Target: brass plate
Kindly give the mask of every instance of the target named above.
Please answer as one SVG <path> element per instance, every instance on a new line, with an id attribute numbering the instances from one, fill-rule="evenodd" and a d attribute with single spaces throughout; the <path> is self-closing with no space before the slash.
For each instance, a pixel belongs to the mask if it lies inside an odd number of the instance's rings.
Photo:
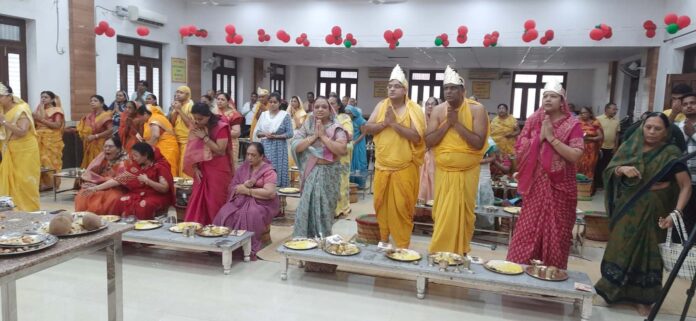
<path id="1" fill-rule="evenodd" d="M 36 245 L 32 246 L 27 246 L 11 248 L 0 248 L 0 256 L 9 256 L 25 254 L 40 251 L 50 247 L 54 245 L 58 242 L 58 238 L 54 235 L 46 234 L 44 241 Z"/>
<path id="2" fill-rule="evenodd" d="M 524 270 L 527 274 L 533 277 L 541 280 L 558 282 L 566 280 L 570 277 L 565 270 L 557 269 L 553 272 L 546 266 L 527 266 Z"/>
<path id="3" fill-rule="evenodd" d="M 37 233 L 27 232 L 22 233 L 18 232 L 13 233 L 8 233 L 0 235 L 0 247 L 10 248 L 21 247 L 33 246 L 37 245 L 41 243 L 46 239 L 46 235 Z"/>
<path id="4" fill-rule="evenodd" d="M 511 262 L 502 260 L 489 260 L 483 264 L 484 268 L 492 272 L 508 275 L 518 275 L 524 273 L 522 266 L 516 263 Z"/>
<path id="5" fill-rule="evenodd" d="M 290 240 L 286 241 L 283 245 L 287 248 L 295 250 L 308 250 L 316 248 L 318 246 L 317 242 L 311 239 L 298 239 L 296 240 Z"/>
<path id="6" fill-rule="evenodd" d="M 462 264 L 462 263 L 464 259 L 461 255 L 455 253 L 447 252 L 436 252 L 432 254 L 429 256 L 433 258 L 433 263 L 439 264 L 440 261 L 444 260 L 448 261 L 448 265 L 457 265 Z"/>
<path id="7" fill-rule="evenodd" d="M 356 255 L 360 253 L 360 249 L 354 244 L 348 243 L 343 243 L 339 244 L 332 244 L 326 247 L 324 251 L 332 255 L 341 256 L 349 256 Z"/>
<path id="8" fill-rule="evenodd" d="M 223 226 L 218 226 L 208 225 L 206 226 L 201 228 L 196 231 L 196 235 L 204 237 L 218 237 L 225 236 L 229 235 L 231 230 L 227 227 Z"/>
<path id="9" fill-rule="evenodd" d="M 195 226 L 197 230 L 203 227 L 203 225 L 199 223 L 195 222 L 182 222 L 174 225 L 170 227 L 169 228 L 168 230 L 175 233 L 182 233 L 187 227 L 191 226 Z"/>
<path id="10" fill-rule="evenodd" d="M 421 254 L 413 250 L 407 249 L 398 249 L 394 250 L 387 250 L 385 254 L 388 258 L 396 261 L 407 262 L 412 262 L 420 260 L 422 258 Z"/>
<path id="11" fill-rule="evenodd" d="M 162 223 L 156 220 L 139 220 L 134 223 L 134 229 L 137 230 L 151 230 L 156 229 L 162 227 Z"/>

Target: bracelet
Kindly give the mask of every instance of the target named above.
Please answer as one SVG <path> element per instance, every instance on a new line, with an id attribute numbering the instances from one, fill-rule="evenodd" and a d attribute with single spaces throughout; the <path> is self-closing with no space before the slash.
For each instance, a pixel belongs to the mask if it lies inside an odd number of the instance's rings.
<path id="1" fill-rule="evenodd" d="M 683 217 L 683 212 L 680 210 L 675 208 L 675 209 L 671 212 L 676 214 Z"/>

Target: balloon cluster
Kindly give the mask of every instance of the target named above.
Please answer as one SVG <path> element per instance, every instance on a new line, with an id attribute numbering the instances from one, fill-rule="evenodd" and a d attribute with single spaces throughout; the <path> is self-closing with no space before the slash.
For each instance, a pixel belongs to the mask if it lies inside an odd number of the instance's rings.
<path id="1" fill-rule="evenodd" d="M 288 43 L 291 39 L 291 37 L 285 30 L 281 29 L 277 31 L 276 36 L 279 40 L 285 43 Z"/>
<path id="2" fill-rule="evenodd" d="M 652 20 L 646 20 L 643 24 L 643 26 L 646 31 L 646 37 L 651 38 L 655 37 L 656 33 L 657 26 L 656 25 Z"/>
<path id="3" fill-rule="evenodd" d="M 148 35 L 149 35 L 150 31 L 146 26 L 140 26 L 136 28 L 136 32 L 139 36 L 144 37 Z"/>
<path id="4" fill-rule="evenodd" d="M 343 44 L 342 31 L 340 27 L 338 26 L 333 26 L 330 33 L 325 36 L 325 40 L 328 45 L 339 45 Z"/>
<path id="5" fill-rule="evenodd" d="M 466 26 L 462 25 L 463 26 L 458 27 L 458 31 L 457 42 L 461 44 L 465 43 L 467 40 L 468 29 Z"/>
<path id="6" fill-rule="evenodd" d="M 302 45 L 306 47 L 308 47 L 310 44 L 309 40 L 307 38 L 307 34 L 302 32 L 300 36 L 296 38 L 296 42 L 298 45 Z"/>
<path id="7" fill-rule="evenodd" d="M 486 34 L 484 37 L 483 44 L 484 47 L 496 47 L 499 35 L 499 31 L 494 31 L 490 34 Z"/>
<path id="8" fill-rule="evenodd" d="M 538 32 L 535 28 L 536 28 L 536 23 L 534 20 L 530 19 L 524 22 L 524 30 L 525 30 L 522 36 L 522 40 L 527 43 L 528 43 L 538 38 L 539 33 Z"/>
<path id="9" fill-rule="evenodd" d="M 231 24 L 227 24 L 225 27 L 226 38 L 225 39 L 228 44 L 242 44 L 243 40 L 243 36 L 241 34 L 237 34 L 235 26 Z"/>
<path id="10" fill-rule="evenodd" d="M 180 26 L 179 33 L 182 38 L 185 37 L 195 36 L 198 37 L 202 37 L 201 30 L 203 29 L 199 30 L 195 25 L 186 25 L 181 27 Z M 206 38 L 207 36 L 207 32 L 206 30 L 204 34 Z"/>
<path id="11" fill-rule="evenodd" d="M 258 41 L 263 43 L 264 42 L 270 41 L 271 38 L 270 35 L 266 34 L 265 30 L 261 28 L 257 30 L 258 40 Z"/>
<path id="12" fill-rule="evenodd" d="M 448 35 L 446 33 L 442 33 L 435 38 L 434 44 L 437 46 L 441 46 L 448 47 L 449 45 Z"/>
<path id="13" fill-rule="evenodd" d="M 607 39 L 611 38 L 613 34 L 612 29 L 611 27 L 603 23 L 602 24 L 596 25 L 590 32 L 589 36 L 592 40 L 599 41 L 603 39 Z"/>
<path id="14" fill-rule="evenodd" d="M 357 39 L 355 39 L 352 33 L 347 33 L 346 37 L 343 43 L 343 45 L 347 48 L 349 48 L 357 44 Z"/>
<path id="15" fill-rule="evenodd" d="M 548 29 L 547 31 L 546 29 L 544 36 L 543 35 L 540 39 L 540 43 L 545 46 L 548 42 L 553 40 L 554 36 L 555 35 L 553 30 L 552 29 Z"/>
<path id="16" fill-rule="evenodd" d="M 105 35 L 108 37 L 112 37 L 116 34 L 115 30 L 111 27 L 109 26 L 108 22 L 102 20 L 102 21 L 99 22 L 97 26 L 95 26 L 94 31 L 96 35 Z"/>
<path id="17" fill-rule="evenodd" d="M 674 34 L 680 30 L 688 26 L 691 22 L 690 17 L 685 15 L 683 16 L 679 16 L 675 13 L 669 13 L 664 17 L 664 21 L 666 25 L 666 29 L 669 34 Z"/>
<path id="18" fill-rule="evenodd" d="M 386 30 L 383 35 L 385 40 L 389 45 L 389 49 L 392 50 L 399 46 L 399 39 L 403 37 L 403 33 L 402 29 L 398 28 L 397 28 L 392 31 L 393 30 Z"/>

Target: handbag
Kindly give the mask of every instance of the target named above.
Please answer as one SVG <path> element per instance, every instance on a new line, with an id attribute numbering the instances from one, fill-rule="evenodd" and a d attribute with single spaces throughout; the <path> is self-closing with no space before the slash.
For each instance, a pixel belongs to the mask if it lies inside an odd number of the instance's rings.
<path id="1" fill-rule="evenodd" d="M 664 269 L 668 272 L 672 270 L 683 249 L 683 243 L 687 240 L 689 235 L 686 230 L 685 225 L 681 216 L 674 212 L 670 213 L 675 227 L 668 230 L 665 243 L 660 243 L 659 246 L 660 253 L 664 264 Z M 696 252 L 693 247 L 692 249 L 690 249 L 686 258 L 678 273 L 679 277 L 691 280 L 693 280 L 694 276 L 696 273 Z M 672 231 L 673 229 L 677 230 L 677 234 L 681 240 L 682 244 L 672 243 Z"/>

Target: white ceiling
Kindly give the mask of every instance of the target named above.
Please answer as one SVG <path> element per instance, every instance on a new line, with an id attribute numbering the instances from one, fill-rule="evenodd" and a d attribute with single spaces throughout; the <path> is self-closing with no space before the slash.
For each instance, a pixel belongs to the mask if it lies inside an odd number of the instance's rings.
<path id="1" fill-rule="evenodd" d="M 241 57 L 256 57 L 275 62 L 290 65 L 329 67 L 367 67 L 392 66 L 398 63 L 407 68 L 438 69 L 451 65 L 459 68 L 558 69 L 574 69 L 593 68 L 601 64 L 642 54 L 646 48 L 642 47 L 538 47 L 456 48 L 398 48 L 392 51 L 387 48 L 317 48 L 291 47 L 211 46 L 213 52 Z"/>

